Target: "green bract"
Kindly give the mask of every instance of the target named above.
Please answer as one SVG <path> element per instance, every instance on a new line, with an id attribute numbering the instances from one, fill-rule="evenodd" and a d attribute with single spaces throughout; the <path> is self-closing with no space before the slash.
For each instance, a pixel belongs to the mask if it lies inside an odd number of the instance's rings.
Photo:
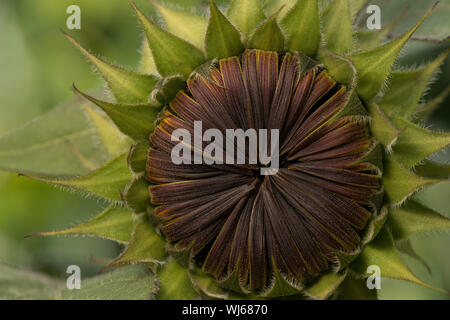
<path id="1" fill-rule="evenodd" d="M 91 129 L 85 131 L 74 127 L 73 134 L 82 138 L 96 129 L 108 155 L 108 162 L 96 155 L 94 148 L 80 151 L 73 146 L 77 166 L 84 166 L 86 174 L 79 176 L 47 176 L 34 167 L 30 170 L 15 168 L 39 180 L 106 199 L 111 205 L 97 217 L 78 226 L 63 230 L 44 233 L 38 235 L 93 235 L 127 244 L 125 250 L 110 266 L 141 263 L 151 266 L 160 285 L 155 298 L 163 299 L 228 298 L 293 297 L 321 299 L 353 297 L 355 288 L 359 288 L 362 296 L 374 296 L 366 287 L 367 268 L 371 265 L 379 266 L 384 277 L 407 280 L 430 287 L 412 274 L 400 257 L 398 242 L 415 234 L 450 227 L 449 220 L 409 198 L 424 186 L 448 180 L 449 169 L 426 159 L 432 154 L 450 145 L 450 134 L 428 130 L 417 124 L 433 106 L 419 108 L 419 102 L 435 72 L 448 55 L 448 51 L 431 63 L 416 70 L 404 71 L 393 70 L 394 62 L 407 42 L 435 7 L 429 9 L 420 21 L 402 36 L 389 42 L 384 41 L 385 32 L 362 33 L 352 28 L 356 14 L 363 7 L 364 1 L 352 0 L 321 1 L 317 0 L 267 1 L 263 7 L 259 0 L 231 0 L 226 15 L 211 0 L 209 19 L 168 7 L 151 0 L 165 22 L 166 30 L 148 18 L 130 1 L 145 34 L 140 71 L 135 72 L 112 65 L 92 55 L 72 38 L 66 35 L 93 64 L 104 78 L 115 99 L 110 102 L 102 101 L 73 88 L 79 97 L 99 107 L 109 118 L 87 104 L 83 110 L 92 118 Z M 162 119 L 166 117 L 168 105 L 189 81 L 198 78 L 211 79 L 211 72 L 221 59 L 241 56 L 250 49 L 259 49 L 298 59 L 302 76 L 313 70 L 324 70 L 346 89 L 344 107 L 334 116 L 370 124 L 372 139 L 363 159 L 382 181 L 382 188 L 373 201 L 376 207 L 360 235 L 360 243 L 350 251 L 336 251 L 333 265 L 325 272 L 303 283 L 290 279 L 276 267 L 271 274 L 271 282 L 258 290 L 243 287 L 237 271 L 218 281 L 193 262 L 188 252 L 166 242 L 158 227 L 160 223 L 154 213 L 155 206 L 150 202 L 149 182 L 145 179 L 147 156 L 150 147 L 148 139 Z M 0 144 L 12 145 L 7 136 Z"/>

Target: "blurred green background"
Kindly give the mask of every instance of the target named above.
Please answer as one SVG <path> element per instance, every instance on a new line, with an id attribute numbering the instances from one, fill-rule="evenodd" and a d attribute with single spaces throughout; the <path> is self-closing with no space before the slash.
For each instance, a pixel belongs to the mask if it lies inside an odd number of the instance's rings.
<path id="1" fill-rule="evenodd" d="M 73 101 L 72 82 L 84 90 L 102 90 L 103 83 L 79 53 L 62 35 L 59 29 L 66 29 L 66 8 L 73 4 L 80 5 L 82 12 L 82 29 L 70 31 L 80 42 L 93 51 L 121 65 L 134 68 L 138 65 L 141 36 L 136 19 L 126 0 L 0 0 L 0 137 L 15 128 L 63 103 Z M 20 178 L 14 173 L 0 172 L 0 261 L 38 271 L 64 279 L 67 266 L 73 264 L 81 266 L 83 278 L 98 273 L 106 261 L 116 256 L 121 250 L 120 246 L 108 241 L 89 238 L 23 238 L 25 234 L 58 229 L 84 221 L 102 210 L 105 204 L 93 199 L 87 199 L 79 195 L 66 193 L 56 188 L 25 178 Z M 423 265 L 409 257 L 405 257 L 410 267 L 422 280 L 450 291 L 450 233 L 443 232 L 414 238 L 412 242 L 415 249 L 428 263 L 432 271 L 431 275 Z M 448 299 L 444 295 L 416 285 L 399 281 L 383 279 L 380 297 L 386 299 Z M 449 42 L 443 43 L 421 42 L 417 41 L 408 45 L 397 65 L 404 67 L 417 66 L 432 59 L 449 47 Z M 441 184 L 427 189 L 418 196 L 422 202 L 450 217 L 449 184 Z M 444 130 L 450 129 L 450 102 L 448 98 L 433 115 L 427 126 Z M 426 97 L 430 100 L 450 84 L 450 62 L 448 58 Z M 182 7 L 205 6 L 205 0 L 174 0 L 168 1 Z M 391 21 L 396 12 L 382 12 L 383 26 Z M 146 0 L 135 1 L 150 14 L 155 14 Z M 449 162 L 449 156 L 442 153 L 434 157 L 443 162 Z M 436 21 L 448 30 L 449 24 L 448 18 Z M 395 0 L 395 4 L 402 3 L 406 8 L 413 2 L 408 0 Z M 450 5 L 449 0 L 443 0 L 444 5 Z"/>

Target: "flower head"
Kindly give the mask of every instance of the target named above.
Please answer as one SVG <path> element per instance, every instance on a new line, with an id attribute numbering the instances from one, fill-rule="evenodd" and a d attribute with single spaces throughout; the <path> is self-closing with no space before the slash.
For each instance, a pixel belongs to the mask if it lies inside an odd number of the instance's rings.
<path id="1" fill-rule="evenodd" d="M 429 131 L 414 122 L 427 108 L 420 109 L 419 102 L 433 74 L 448 55 L 447 51 L 430 64 L 411 72 L 392 70 L 396 57 L 433 8 L 403 36 L 382 45 L 381 33 L 353 32 L 354 13 L 363 8 L 362 1 L 332 0 L 320 10 L 317 0 L 275 1 L 289 5 L 271 10 L 275 2 L 263 9 L 259 0 L 231 0 L 227 16 L 211 0 L 209 19 L 152 2 L 164 19 L 167 31 L 151 21 L 131 2 L 145 33 L 140 72 L 131 71 L 109 64 L 94 56 L 69 37 L 92 62 L 107 81 L 116 101 L 106 102 L 75 91 L 104 110 L 120 131 L 134 141 L 130 150 L 122 153 L 88 175 L 71 179 L 38 178 L 47 182 L 85 191 L 125 205 L 133 214 L 127 215 L 113 206 L 86 225 L 46 234 L 88 233 L 128 243 L 127 248 L 110 266 L 140 262 L 154 264 L 160 284 L 159 298 L 234 297 L 277 297 L 301 294 L 322 300 L 336 294 L 345 297 L 349 288 L 367 289 L 360 279 L 368 276 L 366 267 L 377 264 L 385 277 L 404 279 L 428 286 L 412 274 L 397 254 L 397 242 L 411 235 L 449 226 L 448 220 L 409 198 L 425 186 L 448 179 L 448 171 L 425 158 L 449 145 L 450 134 Z M 244 142 L 221 153 L 219 149 L 235 139 L 226 133 L 240 131 L 245 137 Z M 200 141 L 173 138 L 173 133 L 180 130 L 195 138 L 197 131 L 196 123 L 201 123 Z M 187 159 L 198 158 L 206 162 L 176 162 L 171 156 L 178 145 Z M 212 136 L 225 138 L 211 149 Z M 100 122 L 102 132 L 112 132 L 104 123 Z M 107 135 L 106 143 L 116 147 L 115 142 Z M 131 235 L 123 233 L 127 226 L 134 229 Z M 252 136 L 251 129 L 262 133 Z M 202 138 L 211 129 L 209 139 Z"/>

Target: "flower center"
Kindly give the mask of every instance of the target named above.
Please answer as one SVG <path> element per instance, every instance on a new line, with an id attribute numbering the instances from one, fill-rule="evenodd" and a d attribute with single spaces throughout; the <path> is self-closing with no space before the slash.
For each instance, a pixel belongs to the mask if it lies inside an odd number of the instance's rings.
<path id="1" fill-rule="evenodd" d="M 355 117 L 347 116 L 345 111 L 350 99 L 346 88 L 338 84 L 321 68 L 306 69 L 299 58 L 288 53 L 283 55 L 257 50 L 247 50 L 242 56 L 221 60 L 207 77 L 197 76 L 187 81 L 187 89 L 178 93 L 165 112 L 165 116 L 152 135 L 146 175 L 150 184 L 151 201 L 156 207 L 154 215 L 161 220 L 160 228 L 166 239 L 178 250 L 188 250 L 197 263 L 228 287 L 233 288 L 237 285 L 245 290 L 265 289 L 280 277 L 291 283 L 302 283 L 329 269 L 340 254 L 355 250 L 360 243 L 360 232 L 366 225 L 374 206 L 372 198 L 380 189 L 379 177 L 371 164 L 363 160 L 372 143 L 366 123 Z M 231 140 L 225 133 L 240 130 L 245 133 L 255 129 L 258 133 L 256 143 L 247 136 L 243 143 L 233 145 L 233 161 L 225 161 L 231 149 L 225 148 L 226 142 Z M 174 139 L 173 132 L 182 129 L 194 138 L 196 131 L 195 123 L 201 121 L 203 138 L 208 130 L 224 137 L 223 142 L 211 147 L 211 139 L 189 139 L 186 135 Z M 185 161 L 173 161 L 173 148 L 177 148 Z M 240 153 L 245 162 L 236 161 Z M 227 150 L 220 155 L 219 147 L 223 147 Z M 266 161 L 261 161 L 261 155 L 267 155 Z M 277 131 L 278 138 L 270 134 Z M 197 158 L 201 162 L 187 161 Z M 261 168 L 268 169 L 263 175 Z M 278 153 L 278 160 L 273 156 Z"/>

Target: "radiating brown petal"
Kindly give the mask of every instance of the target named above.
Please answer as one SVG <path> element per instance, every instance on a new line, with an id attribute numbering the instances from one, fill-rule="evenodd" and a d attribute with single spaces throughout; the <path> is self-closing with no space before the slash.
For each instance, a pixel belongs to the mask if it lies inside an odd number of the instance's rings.
<path id="1" fill-rule="evenodd" d="M 223 273 L 228 261 L 232 246 L 232 241 L 235 236 L 236 231 L 236 227 L 243 209 L 248 199 L 243 197 L 235 207 L 218 233 L 217 237 L 213 243 L 204 263 L 203 268 L 205 271 L 211 273 L 217 277 L 220 277 Z"/>
<path id="2" fill-rule="evenodd" d="M 289 141 L 292 136 L 300 126 L 306 115 L 306 110 L 307 106 L 305 104 L 311 92 L 314 81 L 316 71 L 312 70 L 302 77 L 297 85 L 293 94 L 291 102 L 286 117 L 286 121 L 283 127 L 282 140 L 285 142 Z"/>
<path id="3" fill-rule="evenodd" d="M 274 96 L 270 110 L 270 116 L 268 120 L 268 129 L 281 129 L 285 121 L 286 114 L 290 105 L 293 88 L 293 86 L 297 79 L 299 66 L 298 64 L 298 60 L 289 54 L 286 54 L 282 62 L 278 80 Z"/>
<path id="4" fill-rule="evenodd" d="M 230 212 L 230 209 L 234 207 L 239 201 L 242 196 L 248 194 L 254 187 L 254 185 L 246 185 L 244 186 L 236 187 L 219 195 L 213 200 L 200 206 L 194 208 L 187 212 L 182 212 L 182 210 L 175 214 L 172 211 L 172 219 L 165 222 L 162 227 L 162 230 L 166 236 L 170 241 L 175 241 L 186 237 L 198 232 L 217 219 Z"/>
<path id="5" fill-rule="evenodd" d="M 324 202 L 320 200 L 309 190 L 301 183 L 292 179 L 296 175 L 291 175 L 288 169 L 282 169 L 280 173 L 274 180 L 283 191 L 287 193 L 302 205 L 307 213 L 309 219 L 316 222 L 318 225 L 335 238 L 336 241 L 344 248 L 350 248 L 359 241 L 359 236 L 344 220 L 336 218 L 336 213 L 329 209 L 328 201 Z"/>
<path id="6" fill-rule="evenodd" d="M 264 288 L 267 281 L 267 274 L 268 268 L 266 252 L 265 225 L 266 223 L 264 219 L 264 211 L 265 209 L 261 189 L 260 190 L 255 199 L 250 217 L 248 245 L 249 247 L 249 289 L 257 289 Z"/>
<path id="7" fill-rule="evenodd" d="M 267 251 L 273 253 L 279 251 L 283 261 L 290 272 L 296 280 L 301 281 L 303 280 L 306 269 L 304 263 L 304 259 L 300 253 L 290 232 L 283 217 L 279 215 L 280 210 L 280 206 L 273 196 L 273 190 L 269 179 L 267 176 L 264 181 L 264 187 L 261 188 L 265 209 L 265 218 L 264 220 L 266 225 L 265 230 L 269 229 L 270 224 L 271 234 L 275 239 L 272 243 L 276 241 L 276 248 L 272 248 L 268 246 Z M 275 259 L 280 261 L 282 259 Z"/>
<path id="8" fill-rule="evenodd" d="M 238 120 L 237 122 L 238 128 L 247 129 L 251 126 L 250 120 L 251 116 L 250 104 L 250 100 L 244 81 L 241 67 L 239 59 L 236 57 L 225 59 L 220 61 L 220 69 L 222 74 L 225 91 L 227 105 L 231 107 L 234 111 L 234 119 Z"/>
<path id="9" fill-rule="evenodd" d="M 204 115 L 199 120 L 208 119 L 214 126 L 211 128 L 218 128 L 223 130 L 231 128 L 236 128 L 240 127 L 238 122 L 236 122 L 235 110 L 225 103 L 226 96 L 225 89 L 208 81 L 204 78 L 200 76 L 196 76 L 194 79 L 188 80 L 188 87 L 193 96 L 203 109 Z"/>

